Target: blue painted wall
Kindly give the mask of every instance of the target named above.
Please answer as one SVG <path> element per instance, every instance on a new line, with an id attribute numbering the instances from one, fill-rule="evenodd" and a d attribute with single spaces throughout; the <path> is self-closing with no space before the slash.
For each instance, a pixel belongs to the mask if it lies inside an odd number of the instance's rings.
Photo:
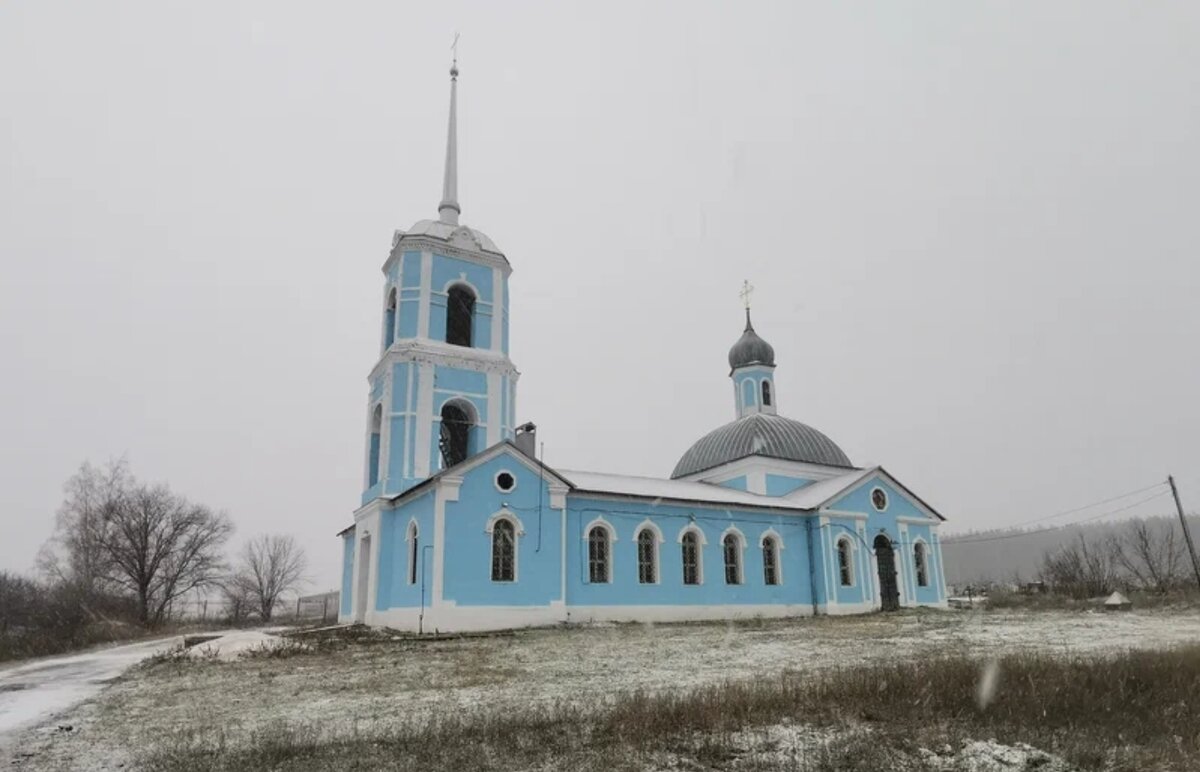
<path id="1" fill-rule="evenodd" d="M 812 479 L 767 473 L 765 477 L 766 479 L 766 494 L 770 496 L 782 496 L 804 487 L 812 483 Z"/>
<path id="2" fill-rule="evenodd" d="M 429 604 L 432 585 L 432 550 L 424 550 L 423 545 L 433 545 L 434 492 L 431 490 L 399 507 L 381 512 L 380 531 L 379 564 L 376 609 L 383 610 L 393 607 L 415 607 L 421 605 L 422 572 L 424 576 L 425 605 Z M 410 525 L 414 521 L 418 526 L 418 545 L 416 582 L 410 582 L 411 558 L 408 534 Z"/>
<path id="3" fill-rule="evenodd" d="M 747 490 L 747 476 L 740 476 L 722 482 L 716 483 L 720 486 L 736 490 L 745 491 Z"/>
<path id="4" fill-rule="evenodd" d="M 513 455 L 518 451 L 510 450 L 467 472 L 460 488 L 458 501 L 446 503 L 445 524 L 446 543 L 453 546 L 446 551 L 443 597 L 459 605 L 541 606 L 560 598 L 560 580 L 562 523 L 560 513 L 549 508 L 549 491 L 538 476 Z M 492 582 L 491 577 L 491 536 L 485 529 L 491 516 L 505 507 L 515 514 L 524 533 L 517 536 L 516 582 Z M 500 471 L 512 472 L 517 482 L 513 491 L 505 493 L 498 491 L 493 480 Z"/>
<path id="5" fill-rule="evenodd" d="M 804 522 L 806 518 L 744 511 L 701 509 L 639 501 L 621 502 L 568 496 L 567 574 L 568 602 L 573 605 L 707 605 L 724 604 L 811 603 L 810 574 Z M 611 584 L 593 584 L 588 581 L 586 526 L 600 516 L 615 529 L 617 540 L 612 546 Z M 638 578 L 635 532 L 651 512 L 666 541 L 659 545 L 658 584 L 640 584 Z M 703 534 L 707 543 L 702 549 L 702 585 L 684 585 L 680 532 L 693 523 Z M 726 584 L 721 534 L 732 524 L 744 534 L 746 547 L 742 552 L 742 585 Z M 764 583 L 763 554 L 758 540 L 771 527 L 781 536 L 781 584 L 772 586 Z"/>

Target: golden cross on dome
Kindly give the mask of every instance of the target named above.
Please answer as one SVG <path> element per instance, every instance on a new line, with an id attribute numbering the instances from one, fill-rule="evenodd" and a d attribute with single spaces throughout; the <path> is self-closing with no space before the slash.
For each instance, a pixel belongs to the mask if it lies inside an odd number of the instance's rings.
<path id="1" fill-rule="evenodd" d="M 751 297 L 755 289 L 753 285 L 748 280 L 744 280 L 742 288 L 739 293 L 740 296 L 746 309 L 749 310 L 751 306 Z"/>

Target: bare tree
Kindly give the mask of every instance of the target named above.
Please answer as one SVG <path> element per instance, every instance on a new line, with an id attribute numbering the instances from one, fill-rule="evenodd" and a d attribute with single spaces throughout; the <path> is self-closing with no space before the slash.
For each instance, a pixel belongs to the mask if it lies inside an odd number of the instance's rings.
<path id="1" fill-rule="evenodd" d="M 84 607 L 97 592 L 127 594 L 135 602 L 137 620 L 144 625 L 156 625 L 164 619 L 173 601 L 193 590 L 212 584 L 222 572 L 221 550 L 233 529 L 227 517 L 174 493 L 165 485 L 151 486 L 136 482 L 123 459 L 98 470 L 87 463 L 68 481 L 52 541 L 43 552 L 43 567 L 58 580 L 84 589 Z"/>
<path id="2" fill-rule="evenodd" d="M 86 461 L 64 485 L 64 500 L 57 513 L 55 533 L 39 553 L 37 560 L 38 567 L 48 580 L 71 588 L 78 596 L 85 612 L 94 619 L 98 596 L 113 588 L 107 579 L 112 567 L 110 559 L 101 543 L 101 537 L 113 508 L 133 483 L 126 459 L 111 460 L 103 467 L 96 467 Z"/>
<path id="3" fill-rule="evenodd" d="M 303 581 L 307 563 L 305 554 L 291 535 L 259 535 L 246 544 L 241 553 L 241 563 L 235 578 L 249 587 L 261 618 L 265 621 L 270 621 L 277 603 L 281 595 L 298 587 Z"/>
<path id="4" fill-rule="evenodd" d="M 154 625 L 163 621 L 172 602 L 187 593 L 216 583 L 224 567 L 219 553 L 233 530 L 227 517 L 172 492 L 164 485 L 135 485 L 124 491 L 111 508 L 98 537 L 105 556 L 111 563 L 107 577 L 134 594 L 138 604 L 139 619 L 143 624 Z"/>
<path id="5" fill-rule="evenodd" d="M 1117 563 L 1140 587 L 1165 593 L 1180 582 L 1184 549 L 1172 520 L 1157 519 L 1141 519 L 1130 522 L 1120 534 L 1112 536 L 1112 549 Z"/>

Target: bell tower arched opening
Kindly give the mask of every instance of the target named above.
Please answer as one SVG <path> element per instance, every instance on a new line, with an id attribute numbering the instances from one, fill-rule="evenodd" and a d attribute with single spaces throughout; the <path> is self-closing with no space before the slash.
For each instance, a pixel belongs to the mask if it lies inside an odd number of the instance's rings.
<path id="1" fill-rule="evenodd" d="M 469 404 L 460 400 L 451 400 L 442 407 L 439 444 L 442 460 L 442 469 L 449 468 L 467 459 L 472 452 L 471 445 L 472 430 L 475 425 L 474 410 Z"/>
<path id="2" fill-rule="evenodd" d="M 456 284 L 449 288 L 447 306 L 446 333 L 446 342 L 452 345 L 472 347 L 473 343 L 474 322 L 476 298 L 475 293 L 467 286 L 460 284 Z"/>

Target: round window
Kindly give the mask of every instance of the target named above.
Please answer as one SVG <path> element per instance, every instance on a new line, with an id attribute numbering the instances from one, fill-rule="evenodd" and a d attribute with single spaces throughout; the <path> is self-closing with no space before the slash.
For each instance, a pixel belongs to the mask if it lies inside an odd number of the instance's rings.
<path id="1" fill-rule="evenodd" d="M 871 500 L 874 507 L 879 511 L 883 511 L 887 508 L 888 500 L 886 492 L 880 488 L 874 488 L 871 493 Z"/>
<path id="2" fill-rule="evenodd" d="M 515 477 L 509 472 L 503 471 L 498 473 L 495 479 L 496 488 L 504 492 L 511 491 L 515 486 L 516 482 Z"/>

